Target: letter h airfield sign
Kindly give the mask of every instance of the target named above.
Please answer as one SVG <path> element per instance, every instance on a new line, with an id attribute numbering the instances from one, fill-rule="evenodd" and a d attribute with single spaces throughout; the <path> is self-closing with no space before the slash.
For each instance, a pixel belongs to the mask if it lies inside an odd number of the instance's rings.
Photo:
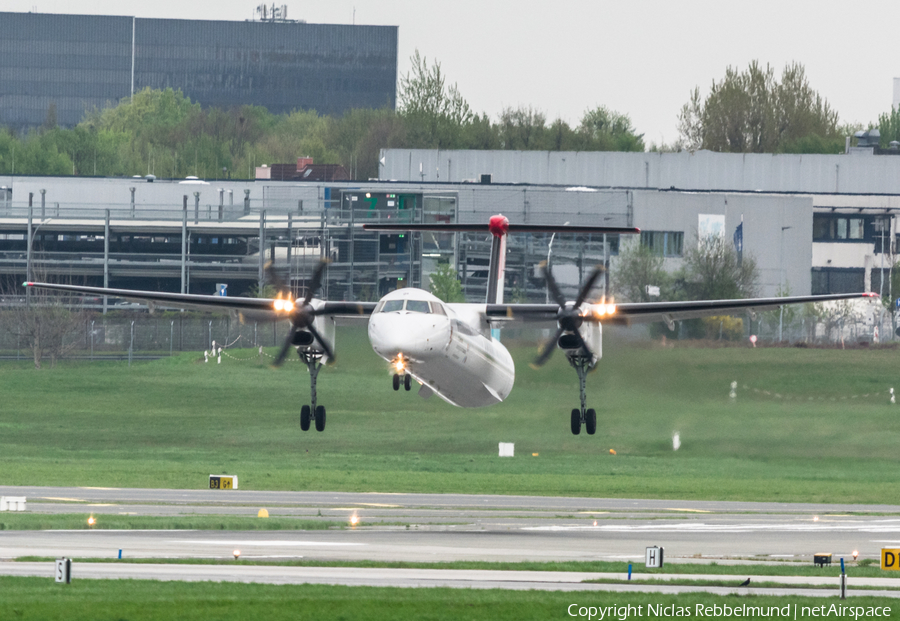
<path id="1" fill-rule="evenodd" d="M 883 548 L 881 551 L 881 570 L 900 570 L 900 549 L 893 549 Z"/>

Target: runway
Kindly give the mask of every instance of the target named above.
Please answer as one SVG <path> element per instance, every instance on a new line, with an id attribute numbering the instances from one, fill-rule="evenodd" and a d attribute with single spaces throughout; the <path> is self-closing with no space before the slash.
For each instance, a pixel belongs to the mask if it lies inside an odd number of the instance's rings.
<path id="1" fill-rule="evenodd" d="M 0 560 L 24 556 L 84 558 L 115 558 L 121 549 L 124 559 L 169 558 L 233 559 L 233 550 L 240 549 L 242 559 L 309 559 L 327 561 L 432 562 L 445 561 L 621 561 L 624 576 L 629 561 L 639 572 L 647 546 L 664 546 L 667 562 L 773 563 L 792 562 L 811 564 L 813 554 L 826 551 L 849 560 L 855 549 L 861 558 L 879 559 L 881 547 L 900 547 L 900 505 L 839 505 L 504 496 L 306 492 L 264 492 L 240 490 L 153 490 L 0 486 L 0 496 L 27 496 L 29 512 L 93 514 L 101 521 L 106 514 L 168 515 L 240 515 L 254 518 L 262 507 L 272 516 L 332 521 L 334 528 L 326 530 L 226 531 L 140 530 L 0 531 Z M 152 566 L 158 579 L 239 579 L 254 571 L 267 580 L 313 581 L 309 574 L 322 575 L 321 568 L 272 568 L 277 577 L 247 566 L 222 568 L 237 574 L 220 578 L 190 565 L 106 565 L 111 576 L 126 577 L 132 572 L 145 576 Z M 607 589 L 610 585 L 585 585 L 569 574 L 564 582 L 483 577 L 471 581 L 452 574 L 427 579 L 420 569 L 414 578 L 388 572 L 377 579 L 379 585 L 482 585 L 516 583 L 505 588 L 538 588 L 546 582 L 556 589 Z M 343 576 L 338 583 L 355 584 L 357 580 L 374 580 L 370 569 L 365 575 Z M 0 573 L 6 573 L 23 564 L 2 562 Z M 102 564 L 81 563 L 81 567 L 100 572 Z M 355 528 L 348 526 L 351 514 L 361 519 Z M 173 577 L 198 570 L 203 577 Z"/>
<path id="2" fill-rule="evenodd" d="M 373 568 L 198 565 L 76 563 L 72 567 L 73 580 L 88 579 L 146 579 L 170 581 L 209 581 L 278 584 L 319 584 L 357 586 L 414 588 L 427 587 L 565 591 L 570 592 L 695 593 L 701 592 L 723 595 L 799 595 L 819 598 L 834 597 L 839 587 L 837 577 L 757 577 L 757 581 L 778 582 L 802 585 L 824 585 L 832 588 L 745 587 L 737 586 L 742 578 L 734 578 L 734 587 L 651 584 L 637 582 L 609 584 L 583 582 L 600 578 L 623 580 L 626 575 L 582 572 L 398 569 Z M 0 562 L 0 575 L 52 577 L 54 568 L 52 562 Z M 853 590 L 852 586 L 899 587 L 900 580 L 878 579 L 855 579 L 847 593 L 851 596 L 900 598 L 900 591 L 886 590 Z M 708 575 L 654 575 L 656 579 L 670 580 L 676 577 L 687 579 L 710 579 Z"/>

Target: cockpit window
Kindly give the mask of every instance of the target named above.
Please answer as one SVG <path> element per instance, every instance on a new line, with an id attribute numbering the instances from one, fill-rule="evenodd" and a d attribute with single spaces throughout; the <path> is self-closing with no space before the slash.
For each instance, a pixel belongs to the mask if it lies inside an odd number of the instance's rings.
<path id="1" fill-rule="evenodd" d="M 394 312 L 402 310 L 404 301 L 402 300 L 389 300 L 384 302 L 381 312 Z"/>
<path id="2" fill-rule="evenodd" d="M 406 307 L 407 312 L 425 313 L 430 313 L 429 303 L 427 301 L 417 300 L 407 300 Z"/>
<path id="3" fill-rule="evenodd" d="M 431 302 L 432 310 L 434 314 L 446 316 L 446 313 L 443 306 L 440 302 Z"/>

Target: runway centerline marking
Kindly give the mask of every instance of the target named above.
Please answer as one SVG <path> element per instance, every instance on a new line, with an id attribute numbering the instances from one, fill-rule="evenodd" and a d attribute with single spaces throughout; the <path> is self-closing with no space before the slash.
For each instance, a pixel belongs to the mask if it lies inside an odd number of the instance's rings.
<path id="1" fill-rule="evenodd" d="M 360 543 L 338 542 L 321 542 L 299 541 L 265 540 L 256 541 L 252 540 L 174 540 L 173 543 L 179 543 L 199 545 L 226 545 L 230 546 L 234 545 L 251 546 L 365 546 L 368 544 Z"/>

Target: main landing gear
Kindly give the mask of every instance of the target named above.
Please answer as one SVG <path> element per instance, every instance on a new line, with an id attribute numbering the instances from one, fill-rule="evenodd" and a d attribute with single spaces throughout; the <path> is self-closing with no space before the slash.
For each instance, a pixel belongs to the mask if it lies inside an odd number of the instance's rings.
<path id="1" fill-rule="evenodd" d="M 580 397 L 581 405 L 580 409 L 573 409 L 571 412 L 571 430 L 574 435 L 579 435 L 583 424 L 589 436 L 595 434 L 597 422 L 595 409 L 586 409 L 586 374 L 590 369 L 591 357 L 583 355 L 580 353 L 567 355 L 570 364 L 575 368 L 579 378 Z"/>
<path id="2" fill-rule="evenodd" d="M 302 431 L 309 431 L 312 420 L 315 420 L 315 427 L 318 432 L 324 431 L 326 422 L 326 412 L 325 407 L 317 404 L 317 376 L 322 366 L 322 352 L 307 352 L 298 350 L 298 354 L 309 370 L 311 386 L 311 405 L 303 405 L 301 409 L 300 423 Z"/>
<path id="3" fill-rule="evenodd" d="M 402 384 L 407 392 L 411 389 L 411 377 L 408 373 L 403 375 L 399 374 L 394 374 L 392 378 L 392 382 L 393 390 L 398 391 L 402 382 Z"/>
<path id="4" fill-rule="evenodd" d="M 594 269 L 582 286 L 575 301 L 567 302 L 545 262 L 543 266 L 548 292 L 558 304 L 557 319 L 558 328 L 555 334 L 545 345 L 542 351 L 532 366 L 540 367 L 548 360 L 557 346 L 565 350 L 567 359 L 578 375 L 579 381 L 581 408 L 571 411 L 571 429 L 573 434 L 579 435 L 583 424 L 589 436 L 596 432 L 596 412 L 592 409 L 586 409 L 586 373 L 592 369 L 597 359 L 592 353 L 580 330 L 585 321 L 590 320 L 590 315 L 583 316 L 580 308 L 604 269 L 601 265 Z"/>

